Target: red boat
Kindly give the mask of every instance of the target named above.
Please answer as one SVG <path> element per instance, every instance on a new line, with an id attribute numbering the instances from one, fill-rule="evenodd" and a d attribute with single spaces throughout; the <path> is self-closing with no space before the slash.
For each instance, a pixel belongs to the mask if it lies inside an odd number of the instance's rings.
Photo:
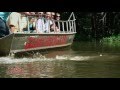
<path id="1" fill-rule="evenodd" d="M 60 21 L 56 20 L 55 22 L 59 24 L 59 29 L 62 30 L 58 33 L 44 33 L 40 34 L 36 33 L 14 33 L 9 35 L 2 38 L 0 38 L 0 43 L 3 43 L 0 46 L 0 55 L 8 55 L 14 53 L 18 53 L 32 51 L 48 49 L 52 49 L 54 48 L 70 46 L 73 42 L 74 36 L 75 38 L 76 31 L 76 27 L 75 20 L 76 20 L 73 12 L 72 12 L 68 20 L 58 20 Z M 72 16 L 73 18 L 71 21 Z M 60 29 L 61 28 L 63 29 Z"/>

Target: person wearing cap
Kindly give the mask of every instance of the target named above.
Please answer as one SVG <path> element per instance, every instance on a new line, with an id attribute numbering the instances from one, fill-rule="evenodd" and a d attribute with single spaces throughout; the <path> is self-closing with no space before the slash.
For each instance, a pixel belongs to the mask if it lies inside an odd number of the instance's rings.
<path id="1" fill-rule="evenodd" d="M 44 18 L 44 12 L 37 12 L 38 18 L 38 19 L 43 18 Z"/>
<path id="2" fill-rule="evenodd" d="M 54 22 L 55 18 L 55 12 L 51 12 L 51 16 L 50 21 L 51 19 L 52 23 L 50 26 L 50 32 L 54 32 L 55 30 L 56 25 L 55 24 L 55 20 Z"/>
<path id="3" fill-rule="evenodd" d="M 58 13 L 56 13 L 56 18 L 54 19 L 59 20 L 60 20 L 60 14 Z"/>
<path id="4" fill-rule="evenodd" d="M 31 15 L 31 13 L 29 12 L 23 12 L 23 14 L 27 15 Z"/>
<path id="5" fill-rule="evenodd" d="M 46 12 L 46 16 L 48 14 L 47 18 L 45 19 L 47 19 L 49 23 L 50 24 L 46 26 L 48 26 L 47 30 L 49 30 L 52 34 L 52 32 L 56 32 L 58 28 L 57 27 L 54 20 L 55 20 L 55 12 Z"/>
<path id="6" fill-rule="evenodd" d="M 55 18 L 55 20 L 60 20 L 60 14 L 58 13 L 56 13 Z M 60 29 L 58 27 L 58 23 L 56 21 L 55 25 L 56 23 L 56 32 L 60 32 Z"/>
<path id="7" fill-rule="evenodd" d="M 45 33 L 49 33 L 50 31 L 50 27 L 53 23 L 51 19 L 51 14 L 52 16 L 51 12 L 46 12 L 45 14 L 44 27 L 44 31 Z"/>
<path id="8" fill-rule="evenodd" d="M 37 33 L 44 33 L 44 16 L 43 18 L 44 12 L 38 12 L 38 20 L 36 22 L 36 27 Z"/>
<path id="9" fill-rule="evenodd" d="M 31 15 L 30 14 L 30 12 L 22 12 L 21 15 L 21 26 L 22 32 L 28 31 L 28 20 L 27 16 Z"/>
<path id="10" fill-rule="evenodd" d="M 30 12 L 29 11 L 30 15 L 35 15 L 35 12 Z"/>
<path id="11" fill-rule="evenodd" d="M 51 31 L 53 31 L 57 33 L 58 32 L 60 32 L 59 28 L 57 27 L 58 25 L 57 24 L 59 23 L 55 22 L 54 21 L 52 18 L 53 22 L 52 20 L 53 24 L 51 26 Z M 56 16 L 60 16 L 60 14 L 58 13 L 56 13 Z M 57 18 L 55 19 L 59 20 L 59 18 Z M 55 17 L 55 15 L 53 16 Z"/>

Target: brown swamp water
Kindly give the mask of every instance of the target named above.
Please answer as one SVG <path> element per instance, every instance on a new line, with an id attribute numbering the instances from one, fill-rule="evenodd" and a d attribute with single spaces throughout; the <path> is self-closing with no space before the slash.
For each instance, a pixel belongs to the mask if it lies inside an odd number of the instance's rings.
<path id="1" fill-rule="evenodd" d="M 120 78 L 120 46 L 116 46 L 104 45 L 100 43 L 94 42 L 74 42 L 71 47 L 70 49 L 60 50 L 55 50 L 43 55 L 38 56 L 33 58 L 28 57 L 20 58 L 15 58 L 11 56 L 4 57 L 0 57 L 0 78 Z"/>

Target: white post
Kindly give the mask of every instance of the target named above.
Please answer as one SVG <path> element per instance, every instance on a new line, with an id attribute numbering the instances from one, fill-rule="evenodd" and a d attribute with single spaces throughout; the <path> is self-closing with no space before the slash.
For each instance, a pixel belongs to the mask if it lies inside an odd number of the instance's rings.
<path id="1" fill-rule="evenodd" d="M 71 22 L 69 20 L 69 27 L 71 33 Z"/>
<path id="2" fill-rule="evenodd" d="M 56 27 L 55 21 L 53 21 L 54 29 L 54 33 L 56 30 L 55 25 Z"/>
<path id="3" fill-rule="evenodd" d="M 64 31 L 65 33 L 64 26 L 64 22 L 62 22 L 63 33 Z"/>
<path id="4" fill-rule="evenodd" d="M 58 27 L 60 31 L 60 22 L 58 20 Z"/>
<path id="5" fill-rule="evenodd" d="M 66 21 L 67 32 L 68 34 L 68 21 Z"/>
<path id="6" fill-rule="evenodd" d="M 49 25 L 48 26 L 48 31 L 50 34 L 50 19 L 48 22 Z"/>
<path id="7" fill-rule="evenodd" d="M 74 12 L 73 15 L 73 19 L 76 20 L 75 17 Z"/>
<path id="8" fill-rule="evenodd" d="M 74 30 L 76 33 L 76 26 L 75 19 L 76 21 L 75 17 L 74 13 L 73 13 L 74 25 Z"/>
<path id="9" fill-rule="evenodd" d="M 28 28 L 27 26 L 28 29 L 28 32 L 30 32 L 29 21 L 29 16 L 27 16 L 27 20 L 28 26 L 27 24 Z"/>
<path id="10" fill-rule="evenodd" d="M 72 18 L 73 13 L 74 12 L 72 12 L 68 20 L 70 20 L 71 16 Z"/>

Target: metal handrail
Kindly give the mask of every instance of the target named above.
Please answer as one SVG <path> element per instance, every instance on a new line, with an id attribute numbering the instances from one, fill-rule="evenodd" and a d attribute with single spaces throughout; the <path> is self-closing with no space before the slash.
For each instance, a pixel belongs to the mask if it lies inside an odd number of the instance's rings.
<path id="1" fill-rule="evenodd" d="M 74 21 L 75 19 L 76 21 L 75 17 L 74 12 L 73 11 L 68 19 L 69 21 L 71 18 L 72 16 Z"/>
<path id="2" fill-rule="evenodd" d="M 76 19 L 72 20 L 52 20 L 54 21 L 65 22 L 71 21 L 75 21 Z"/>
<path id="3" fill-rule="evenodd" d="M 72 12 L 68 20 L 53 20 L 53 22 L 58 24 L 58 26 L 57 26 L 60 31 L 63 32 L 67 32 L 65 33 L 72 32 L 76 33 L 76 26 L 75 19 L 76 21 L 74 13 Z M 29 26 L 29 17 L 30 17 L 32 16 L 27 16 L 28 24 L 28 31 L 30 31 Z M 73 20 L 70 19 L 73 17 Z M 54 28 L 55 30 L 55 27 Z M 65 30 L 65 28 L 66 28 L 66 29 Z M 50 30 L 49 31 L 50 33 Z"/>
<path id="4" fill-rule="evenodd" d="M 65 25 L 66 27 L 66 31 L 69 32 L 76 32 L 76 25 L 75 20 L 69 20 L 65 21 L 59 20 L 54 20 L 55 23 L 58 23 L 58 28 L 64 32 L 65 32 Z M 62 25 L 60 29 L 60 27 L 61 23 Z"/>

